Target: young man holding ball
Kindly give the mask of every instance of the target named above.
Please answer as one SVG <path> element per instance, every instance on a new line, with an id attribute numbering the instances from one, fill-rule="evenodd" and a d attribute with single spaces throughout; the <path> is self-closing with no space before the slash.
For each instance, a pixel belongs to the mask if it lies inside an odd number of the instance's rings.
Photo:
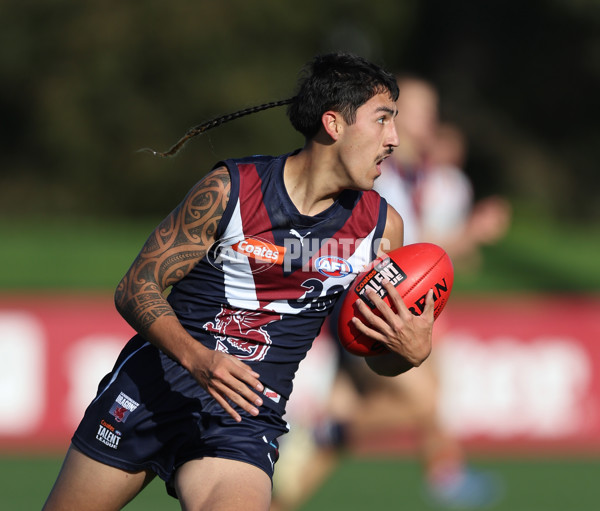
<path id="1" fill-rule="evenodd" d="M 113 370 L 101 381 L 98 394 L 85 413 L 44 510 L 119 510 L 135 497 L 156 474 L 166 481 L 169 492 L 179 498 L 182 509 L 267 511 L 270 505 L 272 476 L 277 456 L 278 438 L 288 430 L 283 415 L 295 372 L 329 312 L 360 271 L 380 253 L 403 245 L 403 219 L 372 189 L 382 162 L 399 143 L 394 123 L 398 90 L 394 77 L 377 66 L 355 55 L 336 53 L 312 59 L 293 99 L 245 110 L 191 130 L 166 154 L 174 154 L 187 140 L 213 126 L 262 109 L 287 104 L 291 124 L 306 137 L 304 148 L 278 157 L 258 156 L 219 162 L 152 233 L 116 290 L 115 301 L 120 314 L 139 332 L 122 351 Z M 356 329 L 385 344 L 392 353 L 369 360 L 374 371 L 396 375 L 422 363 L 430 353 L 433 318 L 433 299 L 430 292 L 424 314 L 413 317 L 391 285 L 385 284 L 395 311 L 376 296 L 368 295 L 382 314 L 378 318 L 363 304 L 362 312 L 369 325 L 356 320 Z M 318 262 L 341 256 L 352 272 L 333 275 L 321 270 Z M 239 247 L 243 243 L 278 251 L 279 257 L 267 264 L 260 256 Z M 300 235 L 302 250 L 315 250 L 309 254 L 286 251 L 286 240 Z M 168 298 L 162 293 L 172 285 Z"/>

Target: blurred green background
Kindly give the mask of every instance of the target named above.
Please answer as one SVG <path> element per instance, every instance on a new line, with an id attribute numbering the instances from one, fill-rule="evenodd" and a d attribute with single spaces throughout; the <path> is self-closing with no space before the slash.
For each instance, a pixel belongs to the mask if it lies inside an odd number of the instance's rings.
<path id="1" fill-rule="evenodd" d="M 112 288 L 152 228 L 220 158 L 256 153 L 277 154 L 300 146 L 303 140 L 289 125 L 283 108 L 269 110 L 231 122 L 193 140 L 176 158 L 166 160 L 137 152 L 143 146 L 165 151 L 191 126 L 244 107 L 292 96 L 301 66 L 318 52 L 346 49 L 363 55 L 398 73 L 419 75 L 433 82 L 440 90 L 442 118 L 457 123 L 466 133 L 469 146 L 466 168 L 478 197 L 499 193 L 509 198 L 515 209 L 510 233 L 500 245 L 484 249 L 483 269 L 457 280 L 456 290 L 598 291 L 600 282 L 596 261 L 600 228 L 600 194 L 597 147 L 600 142 L 600 1 L 538 0 L 522 3 L 499 1 L 379 0 L 368 3 L 357 0 L 306 1 L 301 4 L 274 0 L 178 1 L 114 2 L 90 3 L 71 0 L 6 0 L 0 4 L 0 227 L 2 234 L 0 288 Z"/>
<path id="2" fill-rule="evenodd" d="M 112 0 L 94 3 L 71 0 L 4 0 L 0 5 L 0 213 L 7 216 L 68 214 L 119 217 L 163 216 L 191 185 L 220 158 L 258 153 L 275 154 L 300 146 L 303 140 L 289 127 L 283 107 L 232 122 L 193 141 L 178 158 L 167 161 L 135 152 L 144 146 L 164 151 L 190 127 L 224 113 L 292 95 L 300 68 L 316 53 L 338 49 L 354 51 L 384 65 L 389 71 L 421 75 L 439 86 L 443 117 L 459 124 L 467 133 L 471 151 L 467 167 L 478 193 L 501 192 L 536 206 L 538 213 L 588 222 L 600 219 L 597 162 L 600 73 L 600 4 L 595 0 L 531 0 L 527 2 L 459 0 L 451 3 L 438 0 L 342 0 L 290 2 L 278 0 L 224 0 L 119 2 Z"/>
<path id="3" fill-rule="evenodd" d="M 482 265 L 477 272 L 463 271 L 456 280 L 455 293 L 598 293 L 600 289 L 600 207 L 598 167 L 600 87 L 600 4 L 597 0 L 465 1 L 417 0 L 342 0 L 290 2 L 279 0 L 223 0 L 119 2 L 78 2 L 74 0 L 3 0 L 0 11 L 0 292 L 112 291 L 152 228 L 218 159 L 252 153 L 277 154 L 300 146 L 303 140 L 289 126 L 284 109 L 274 109 L 237 120 L 194 140 L 175 158 L 164 161 L 136 151 L 144 146 L 164 151 L 190 127 L 225 113 L 292 95 L 300 67 L 316 53 L 339 49 L 353 51 L 384 65 L 391 71 L 419 75 L 433 82 L 440 90 L 442 117 L 463 127 L 470 144 L 466 167 L 478 197 L 498 192 L 510 198 L 515 211 L 507 238 L 483 251 Z M 499 472 L 512 490 L 498 510 L 596 509 L 600 492 L 589 475 L 598 473 L 598 459 L 483 459 L 480 463 Z M 417 461 L 347 458 L 325 487 L 306 505 L 306 510 L 382 508 L 427 509 L 419 490 Z M 13 455 L 0 456 L 0 509 L 39 509 L 56 475 L 61 456 Z M 129 509 L 178 509 L 156 481 Z"/>

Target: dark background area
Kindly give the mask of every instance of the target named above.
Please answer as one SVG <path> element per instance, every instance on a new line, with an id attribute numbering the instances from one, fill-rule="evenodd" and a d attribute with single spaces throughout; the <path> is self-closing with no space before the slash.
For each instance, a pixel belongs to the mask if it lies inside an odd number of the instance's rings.
<path id="1" fill-rule="evenodd" d="M 269 0 L 250 2 L 240 0 L 212 1 L 78 2 L 74 0 L 6 0 L 0 4 L 0 215 L 5 216 L 49 216 L 144 217 L 165 215 L 193 183 L 222 158 L 253 153 L 275 154 L 297 148 L 304 141 L 289 125 L 283 107 L 240 119 L 195 139 L 175 159 L 163 160 L 136 151 L 143 147 L 166 150 L 190 127 L 225 113 L 292 95 L 300 68 L 316 53 L 341 49 L 359 53 L 395 72 L 419 74 L 439 87 L 443 117 L 461 125 L 468 136 L 470 151 L 466 167 L 479 196 L 500 192 L 543 215 L 586 224 L 600 221 L 598 173 L 600 62 L 600 2 L 593 0 L 533 0 L 526 2 L 459 0 L 381 0 L 369 2 L 346 0 L 288 2 Z"/>

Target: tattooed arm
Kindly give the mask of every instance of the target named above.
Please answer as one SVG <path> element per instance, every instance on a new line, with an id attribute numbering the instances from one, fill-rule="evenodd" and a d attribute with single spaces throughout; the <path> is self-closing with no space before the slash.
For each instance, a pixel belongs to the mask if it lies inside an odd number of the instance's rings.
<path id="1" fill-rule="evenodd" d="M 192 188 L 182 202 L 152 233 L 118 286 L 115 295 L 115 303 L 119 312 L 135 330 L 160 349 L 183 365 L 235 420 L 240 421 L 241 417 L 229 403 L 229 400 L 255 416 L 262 401 L 251 389 L 264 390 L 258 379 L 259 375 L 235 357 L 207 348 L 190 336 L 180 323 L 163 294 L 166 288 L 182 279 L 204 256 L 214 241 L 215 232 L 229 199 L 230 180 L 227 168 L 221 167 L 210 173 Z"/>

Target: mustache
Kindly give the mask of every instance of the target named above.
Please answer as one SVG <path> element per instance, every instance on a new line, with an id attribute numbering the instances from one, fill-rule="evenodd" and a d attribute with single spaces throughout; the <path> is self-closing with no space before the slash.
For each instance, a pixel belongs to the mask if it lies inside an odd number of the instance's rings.
<path id="1" fill-rule="evenodd" d="M 378 156 L 376 161 L 381 161 L 385 159 L 391 155 L 393 153 L 394 149 L 393 147 L 389 147 L 384 153 Z"/>

